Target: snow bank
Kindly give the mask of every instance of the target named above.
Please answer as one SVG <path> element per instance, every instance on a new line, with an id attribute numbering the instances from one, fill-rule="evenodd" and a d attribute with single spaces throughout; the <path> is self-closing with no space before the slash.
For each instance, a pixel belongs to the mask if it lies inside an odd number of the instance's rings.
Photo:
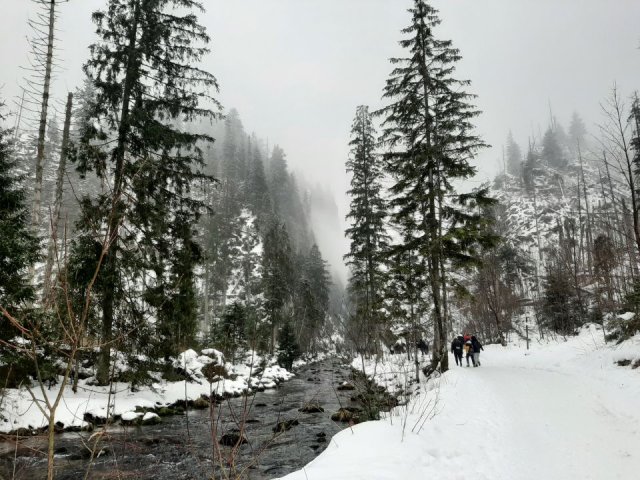
<path id="1" fill-rule="evenodd" d="M 141 409 L 154 410 L 171 405 L 179 401 L 195 401 L 203 396 L 208 397 L 212 394 L 219 397 L 236 396 L 254 391 L 275 388 L 278 383 L 291 379 L 295 375 L 276 365 L 267 366 L 261 371 L 258 366 L 268 362 L 254 352 L 249 352 L 242 362 L 237 364 L 225 363 L 222 353 L 214 349 L 205 349 L 200 356 L 195 350 L 188 350 L 179 355 L 173 362 L 174 367 L 185 369 L 193 379 L 185 384 L 184 381 L 172 382 L 160 380 L 147 387 L 140 387 L 139 391 L 132 392 L 129 385 L 124 383 L 114 383 L 109 394 L 109 387 L 90 386 L 83 380 L 79 381 L 78 391 L 75 395 L 68 386 L 65 391 L 63 399 L 56 413 L 56 420 L 68 427 L 85 427 L 89 425 L 86 420 L 111 418 L 119 416 L 125 421 L 133 422 L 142 414 L 135 411 Z M 48 423 L 27 389 L 5 389 L 0 412 L 0 433 L 6 433 L 20 429 L 36 430 L 46 427 Z M 210 363 L 222 365 L 230 378 L 222 378 L 210 384 L 201 370 Z M 59 386 L 44 391 L 52 403 L 59 392 Z M 31 389 L 38 403 L 44 405 L 44 397 L 40 388 Z M 120 356 L 115 357 L 122 371 L 128 368 Z M 143 416 L 143 421 L 151 420 Z M 107 410 L 109 398 L 111 403 Z M 159 378 L 159 373 L 153 376 Z"/>
<path id="2" fill-rule="evenodd" d="M 396 395 L 410 391 L 412 382 L 415 378 L 415 367 L 414 360 L 409 360 L 406 354 L 398 354 L 396 355 L 385 355 L 382 361 L 375 356 L 370 358 L 357 357 L 351 362 L 351 367 L 358 371 L 365 373 L 376 385 L 384 387 L 390 393 Z M 428 357 L 421 357 L 421 365 L 424 366 L 425 362 Z"/>

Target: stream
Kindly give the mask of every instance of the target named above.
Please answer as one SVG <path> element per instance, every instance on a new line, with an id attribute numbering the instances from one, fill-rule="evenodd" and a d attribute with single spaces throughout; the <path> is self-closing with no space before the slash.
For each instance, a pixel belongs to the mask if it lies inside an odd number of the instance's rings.
<path id="1" fill-rule="evenodd" d="M 86 433 L 64 433 L 56 436 L 56 479 L 156 479 L 169 480 L 180 479 L 243 478 L 260 480 L 279 477 L 301 468 L 325 449 L 332 436 L 348 425 L 331 421 L 331 415 L 341 407 L 358 406 L 351 398 L 355 391 L 339 391 L 335 388 L 351 376 L 350 368 L 337 358 L 332 358 L 300 368 L 293 379 L 281 384 L 278 388 L 257 393 L 252 396 L 231 399 L 215 405 L 214 410 L 189 410 L 187 414 L 164 417 L 159 425 L 136 427 L 110 426 L 97 447 L 103 453 L 90 463 L 90 450 L 84 445 L 92 445 L 96 434 Z M 44 438 L 30 437 L 23 440 L 16 446 L 5 442 L 0 453 L 0 479 L 37 479 L 46 477 L 46 442 Z M 225 434 L 238 434 L 241 427 L 247 442 L 236 448 L 221 445 L 214 453 L 212 438 L 212 422 L 215 426 L 215 435 L 219 439 Z M 297 410 L 309 402 L 319 404 L 325 412 L 302 413 Z M 277 423 L 293 419 L 287 431 L 273 433 Z"/>

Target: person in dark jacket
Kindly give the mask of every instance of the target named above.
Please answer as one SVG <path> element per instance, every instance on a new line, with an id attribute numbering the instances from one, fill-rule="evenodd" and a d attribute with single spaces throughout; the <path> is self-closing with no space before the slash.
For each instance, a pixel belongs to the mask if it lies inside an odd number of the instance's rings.
<path id="1" fill-rule="evenodd" d="M 455 337 L 451 344 L 451 351 L 454 355 L 456 363 L 456 365 L 463 366 L 462 362 L 463 352 L 463 343 L 460 339 L 460 337 Z"/>
<path id="2" fill-rule="evenodd" d="M 426 355 L 428 352 L 428 344 L 422 339 L 420 339 L 417 343 L 416 345 L 417 347 L 421 352 L 422 356 Z"/>
<path id="3" fill-rule="evenodd" d="M 480 355 L 480 351 L 484 349 L 483 348 L 478 339 L 473 335 L 471 336 L 471 340 L 473 351 L 473 359 L 474 367 L 479 367 L 481 364 L 479 359 Z"/>

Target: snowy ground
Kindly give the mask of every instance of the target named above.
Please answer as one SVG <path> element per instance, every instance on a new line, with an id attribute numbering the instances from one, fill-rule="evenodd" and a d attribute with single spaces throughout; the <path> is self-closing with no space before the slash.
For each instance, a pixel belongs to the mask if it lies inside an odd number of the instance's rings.
<path id="1" fill-rule="evenodd" d="M 107 408 L 111 418 L 119 417 L 128 422 L 143 414 L 135 411 L 140 408 L 153 410 L 173 404 L 181 400 L 196 400 L 202 396 L 208 396 L 212 393 L 219 396 L 228 395 L 238 395 L 248 391 L 275 388 L 279 382 L 290 379 L 293 374 L 273 363 L 263 369 L 259 367 L 263 359 L 259 355 L 249 352 L 244 360 L 235 364 L 225 363 L 221 353 L 213 349 L 205 349 L 201 355 L 192 350 L 184 351 L 175 362 L 175 366 L 183 368 L 193 377 L 193 381 L 168 382 L 160 379 L 149 387 L 141 387 L 139 391 L 132 392 L 128 384 L 114 383 L 109 394 L 109 387 L 89 386 L 86 381 L 80 381 L 78 391 L 75 395 L 70 387 L 66 388 L 62 401 L 56 413 L 56 420 L 62 423 L 65 428 L 86 426 L 85 414 L 100 418 L 107 418 Z M 30 392 L 24 389 L 5 389 L 2 394 L 0 409 L 0 432 L 5 433 L 22 428 L 36 430 L 48 424 L 43 413 L 37 406 Z M 210 384 L 202 373 L 202 368 L 211 363 L 224 365 L 225 369 L 233 379 L 221 379 Z M 39 404 L 44 405 L 41 388 L 33 387 L 31 391 Z M 52 403 L 59 391 L 59 386 L 44 390 Z"/>
<path id="2" fill-rule="evenodd" d="M 481 356 L 482 368 L 451 367 L 450 371 L 438 379 L 420 387 L 422 391 L 407 407 L 398 407 L 382 421 L 364 423 L 343 431 L 334 437 L 326 450 L 303 469 L 282 478 L 287 480 L 424 479 L 524 480 L 583 479 L 599 480 L 637 478 L 640 466 L 640 370 L 613 364 L 620 359 L 640 360 L 640 334 L 620 346 L 605 346 L 600 331 L 594 327 L 584 329 L 578 337 L 546 343 L 533 342 L 528 353 L 523 343 L 506 347 L 487 346 Z M 382 367 L 383 374 L 378 376 L 379 383 L 404 385 L 403 371 L 411 374 L 410 365 Z"/>

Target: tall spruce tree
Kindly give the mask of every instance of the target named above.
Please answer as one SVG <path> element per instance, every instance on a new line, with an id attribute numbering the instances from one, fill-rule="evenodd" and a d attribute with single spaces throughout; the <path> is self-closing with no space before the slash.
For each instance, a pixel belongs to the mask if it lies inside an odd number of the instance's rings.
<path id="1" fill-rule="evenodd" d="M 558 127 L 551 125 L 545 132 L 542 143 L 542 158 L 549 166 L 559 168 L 566 166 L 567 160 L 563 152 L 560 141 L 559 142 Z"/>
<path id="2" fill-rule="evenodd" d="M 263 264 L 263 290 L 265 298 L 265 303 L 270 329 L 270 352 L 274 352 L 275 344 L 278 328 L 282 321 L 284 307 L 291 299 L 294 281 L 293 256 L 288 233 L 285 225 L 281 223 L 274 223 L 267 232 L 264 239 Z"/>
<path id="3" fill-rule="evenodd" d="M 271 211 L 271 200 L 269 194 L 262 153 L 260 147 L 254 137 L 252 143 L 253 146 L 250 159 L 250 170 L 249 185 L 247 191 L 249 199 L 249 204 L 254 214 L 260 217 L 268 215 Z"/>
<path id="4" fill-rule="evenodd" d="M 513 137 L 511 130 L 508 135 L 507 141 L 506 152 L 506 166 L 507 172 L 511 174 L 516 176 L 520 174 L 522 170 L 522 165 L 523 159 L 521 150 L 519 146 L 515 141 Z"/>
<path id="5" fill-rule="evenodd" d="M 11 133 L 0 126 L 0 277 L 0 307 L 15 316 L 16 310 L 25 307 L 27 303 L 34 299 L 34 290 L 29 280 L 29 270 L 38 259 L 39 241 L 34 235 L 30 225 L 30 213 L 26 201 L 27 197 L 22 179 L 17 173 L 17 162 L 12 158 L 8 138 Z M 0 312 L 2 323 L 0 330 L 0 338 L 4 343 L 18 332 L 8 326 L 9 323 Z M 4 120 L 0 111 L 0 123 Z M 5 105 L 0 101 L 0 110 Z"/>
<path id="6" fill-rule="evenodd" d="M 372 122 L 372 118 L 367 106 L 358 106 L 351 132 L 351 151 L 346 167 L 351 176 L 350 188 L 348 192 L 351 198 L 350 210 L 347 216 L 352 225 L 345 232 L 351 243 L 349 253 L 344 256 L 350 269 L 351 297 L 355 304 L 353 332 L 358 332 L 358 347 L 367 352 L 379 350 L 383 324 L 382 303 L 384 286 L 383 273 L 384 258 L 389 242 L 389 237 L 385 232 L 387 212 L 386 204 L 382 196 L 382 182 L 383 176 L 382 157 L 375 153 L 375 132 Z"/>
<path id="7" fill-rule="evenodd" d="M 195 333 L 192 269 L 199 256 L 191 226 L 196 224 L 201 206 L 193 192 L 194 180 L 203 178 L 201 142 L 211 141 L 210 136 L 182 131 L 175 125 L 202 117 L 218 117 L 219 105 L 207 92 L 218 87 L 215 77 L 196 66 L 207 52 L 209 38 L 204 27 L 199 24 L 197 14 L 205 10 L 199 0 L 108 0 L 106 10 L 92 14 L 100 41 L 90 47 L 90 58 L 83 68 L 95 87 L 95 97 L 79 145 L 77 161 L 80 172 L 94 172 L 108 188 L 96 195 L 83 200 L 83 217 L 79 223 L 83 235 L 100 246 L 100 250 L 107 252 L 101 272 L 103 279 L 98 295 L 102 317 L 101 334 L 101 352 L 96 379 L 103 384 L 109 381 L 110 354 L 117 318 L 129 318 L 124 313 L 144 313 L 150 307 L 157 312 L 158 344 L 164 345 L 163 353 L 175 353 L 178 347 L 191 342 Z M 132 325 L 120 323 L 117 327 L 137 331 L 146 322 L 143 318 Z M 148 303 L 139 306 L 140 295 Z M 138 344 L 147 344 L 150 339 L 144 338 Z M 177 310 L 176 304 L 186 308 Z"/>
<path id="8" fill-rule="evenodd" d="M 327 262 L 323 259 L 318 246 L 314 243 L 309 252 L 303 260 L 303 266 L 296 294 L 297 298 L 297 309 L 296 320 L 299 324 L 298 342 L 305 351 L 316 352 L 318 338 L 320 338 L 329 307 L 329 290 L 331 282 L 327 267 Z"/>
<path id="9" fill-rule="evenodd" d="M 388 148 L 385 158 L 387 167 L 395 182 L 391 187 L 394 222 L 404 231 L 403 244 L 397 246 L 397 250 L 415 252 L 426 259 L 434 328 L 434 344 L 431 369 L 448 370 L 447 344 L 446 269 L 453 259 L 457 264 L 472 260 L 478 232 L 476 225 L 481 220 L 476 207 L 488 202 L 486 188 L 464 196 L 456 193 L 454 182 L 474 176 L 475 168 L 469 163 L 479 149 L 486 145 L 473 132 L 472 120 L 479 113 L 470 103 L 474 97 L 465 91 L 470 82 L 454 79 L 455 64 L 462 57 L 450 40 L 438 40 L 433 32 L 440 22 L 436 11 L 426 0 L 414 0 L 414 6 L 409 10 L 413 23 L 401 31 L 407 36 L 399 43 L 409 55 L 390 60 L 395 67 L 386 83 L 383 96 L 391 103 L 379 112 L 383 117 L 383 133 L 381 139 Z"/>
<path id="10" fill-rule="evenodd" d="M 573 112 L 572 117 L 569 128 L 568 137 L 569 145 L 573 154 L 577 153 L 577 145 L 585 145 L 585 138 L 587 134 L 587 130 L 583 120 L 577 112 Z"/>

